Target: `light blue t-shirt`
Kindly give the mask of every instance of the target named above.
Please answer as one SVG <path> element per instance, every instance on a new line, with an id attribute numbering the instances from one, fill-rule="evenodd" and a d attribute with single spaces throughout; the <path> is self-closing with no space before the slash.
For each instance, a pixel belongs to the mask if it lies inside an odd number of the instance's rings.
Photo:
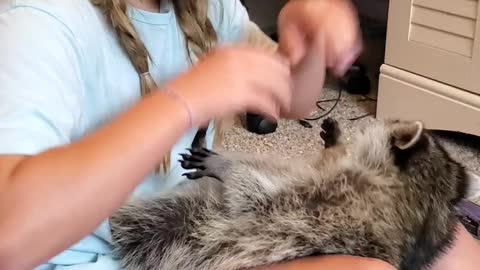
<path id="1" fill-rule="evenodd" d="M 139 78 L 129 60 L 117 43 L 116 38 L 103 16 L 88 0 L 3 0 L 0 4 L 0 154 L 14 154 L 33 155 L 51 148 L 71 143 L 93 131 L 138 101 L 140 97 Z M 172 5 L 167 1 L 163 1 L 162 13 L 152 13 L 128 7 L 128 15 L 152 57 L 151 72 L 159 86 L 188 69 L 190 65 L 186 54 L 182 32 L 178 27 Z M 108 256 L 111 251 L 108 221 L 105 221 L 95 232 L 37 269 L 116 269 L 116 263 Z M 237 42 L 241 39 L 248 16 L 246 11 L 238 0 L 209 0 L 209 16 L 217 32 L 220 44 Z M 133 196 L 147 196 L 155 192 L 167 190 L 185 179 L 180 176 L 183 172 L 178 163 L 172 162 L 170 177 L 150 175 L 135 191 Z M 196 131 L 191 130 L 177 142 L 172 151 L 172 161 L 177 161 L 178 153 L 190 146 Z M 214 127 L 211 123 L 206 143 L 211 147 Z"/>

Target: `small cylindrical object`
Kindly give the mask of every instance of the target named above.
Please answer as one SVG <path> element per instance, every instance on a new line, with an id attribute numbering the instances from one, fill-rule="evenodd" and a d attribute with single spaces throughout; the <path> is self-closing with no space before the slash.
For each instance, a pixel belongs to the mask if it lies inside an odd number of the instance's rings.
<path id="1" fill-rule="evenodd" d="M 248 131 L 253 133 L 260 134 L 267 134 L 275 132 L 277 128 L 278 124 L 275 122 L 268 120 L 264 117 L 260 115 L 248 113 L 246 115 L 246 127 Z"/>

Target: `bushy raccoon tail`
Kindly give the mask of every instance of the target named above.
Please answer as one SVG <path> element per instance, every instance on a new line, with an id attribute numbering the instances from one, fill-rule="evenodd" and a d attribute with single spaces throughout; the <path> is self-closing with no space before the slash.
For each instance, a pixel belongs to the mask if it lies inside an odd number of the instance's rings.
<path id="1" fill-rule="evenodd" d="M 120 208 L 110 219 L 110 224 L 115 256 L 120 262 L 121 269 L 155 269 L 164 264 L 164 260 L 172 253 L 178 253 L 174 250 L 180 248 L 187 249 L 190 244 L 194 242 L 191 238 L 196 225 L 205 218 L 205 212 L 220 207 L 215 195 L 201 189 L 196 190 L 157 198 L 129 203 Z"/>

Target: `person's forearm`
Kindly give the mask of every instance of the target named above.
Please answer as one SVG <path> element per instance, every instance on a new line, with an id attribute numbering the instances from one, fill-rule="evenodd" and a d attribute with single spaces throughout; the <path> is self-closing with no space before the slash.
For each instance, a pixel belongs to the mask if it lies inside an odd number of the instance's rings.
<path id="1" fill-rule="evenodd" d="M 175 100 L 162 94 L 155 94 L 143 100 L 133 108 L 97 132 L 69 146 L 50 150 L 22 161 L 15 169 L 7 185 L 0 196 L 0 256 L 2 251 L 9 255 L 17 256 L 18 260 L 12 259 L 15 269 L 27 269 L 57 254 L 90 233 L 106 218 L 127 199 L 129 194 L 158 163 L 169 149 L 188 128 L 188 115 L 183 106 Z M 5 258 L 0 257 L 0 264 Z"/>

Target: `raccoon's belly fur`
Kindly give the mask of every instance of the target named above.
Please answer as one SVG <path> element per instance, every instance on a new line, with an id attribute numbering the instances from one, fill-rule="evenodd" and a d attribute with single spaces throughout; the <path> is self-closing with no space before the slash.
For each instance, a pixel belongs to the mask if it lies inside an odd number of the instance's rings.
<path id="1" fill-rule="evenodd" d="M 377 164 L 370 168 L 361 160 L 357 161 L 340 148 L 327 150 L 321 159 L 313 161 L 302 160 L 284 161 L 270 157 L 255 157 L 239 154 L 221 155 L 205 150 L 191 151 L 193 155 L 185 155 L 181 165 L 186 169 L 199 169 L 187 176 L 195 181 L 189 182 L 177 191 L 151 200 L 133 202 L 124 206 L 111 218 L 110 222 L 117 255 L 123 269 L 174 270 L 235 270 L 270 264 L 313 255 L 337 254 L 361 256 L 382 259 L 402 270 L 419 270 L 431 263 L 452 242 L 455 223 L 453 208 L 441 193 L 423 198 L 421 193 L 409 194 L 412 187 L 396 181 L 400 177 L 392 167 L 393 173 Z M 375 157 L 365 157 L 367 162 L 373 162 Z"/>
<path id="2" fill-rule="evenodd" d="M 377 257 L 384 259 L 389 259 L 380 240 L 361 217 L 350 216 L 350 211 L 344 212 L 351 206 L 346 202 L 340 205 L 335 205 L 325 202 L 325 206 L 315 208 L 310 205 L 308 197 L 316 194 L 301 194 L 297 195 L 285 193 L 269 198 L 247 202 L 230 207 L 225 203 L 208 198 L 203 192 L 172 198 L 157 199 L 134 206 L 122 208 L 111 220 L 113 234 L 124 269 L 176 269 L 207 270 L 220 269 L 231 270 L 269 264 L 311 255 L 332 254 L 347 254 Z"/>

